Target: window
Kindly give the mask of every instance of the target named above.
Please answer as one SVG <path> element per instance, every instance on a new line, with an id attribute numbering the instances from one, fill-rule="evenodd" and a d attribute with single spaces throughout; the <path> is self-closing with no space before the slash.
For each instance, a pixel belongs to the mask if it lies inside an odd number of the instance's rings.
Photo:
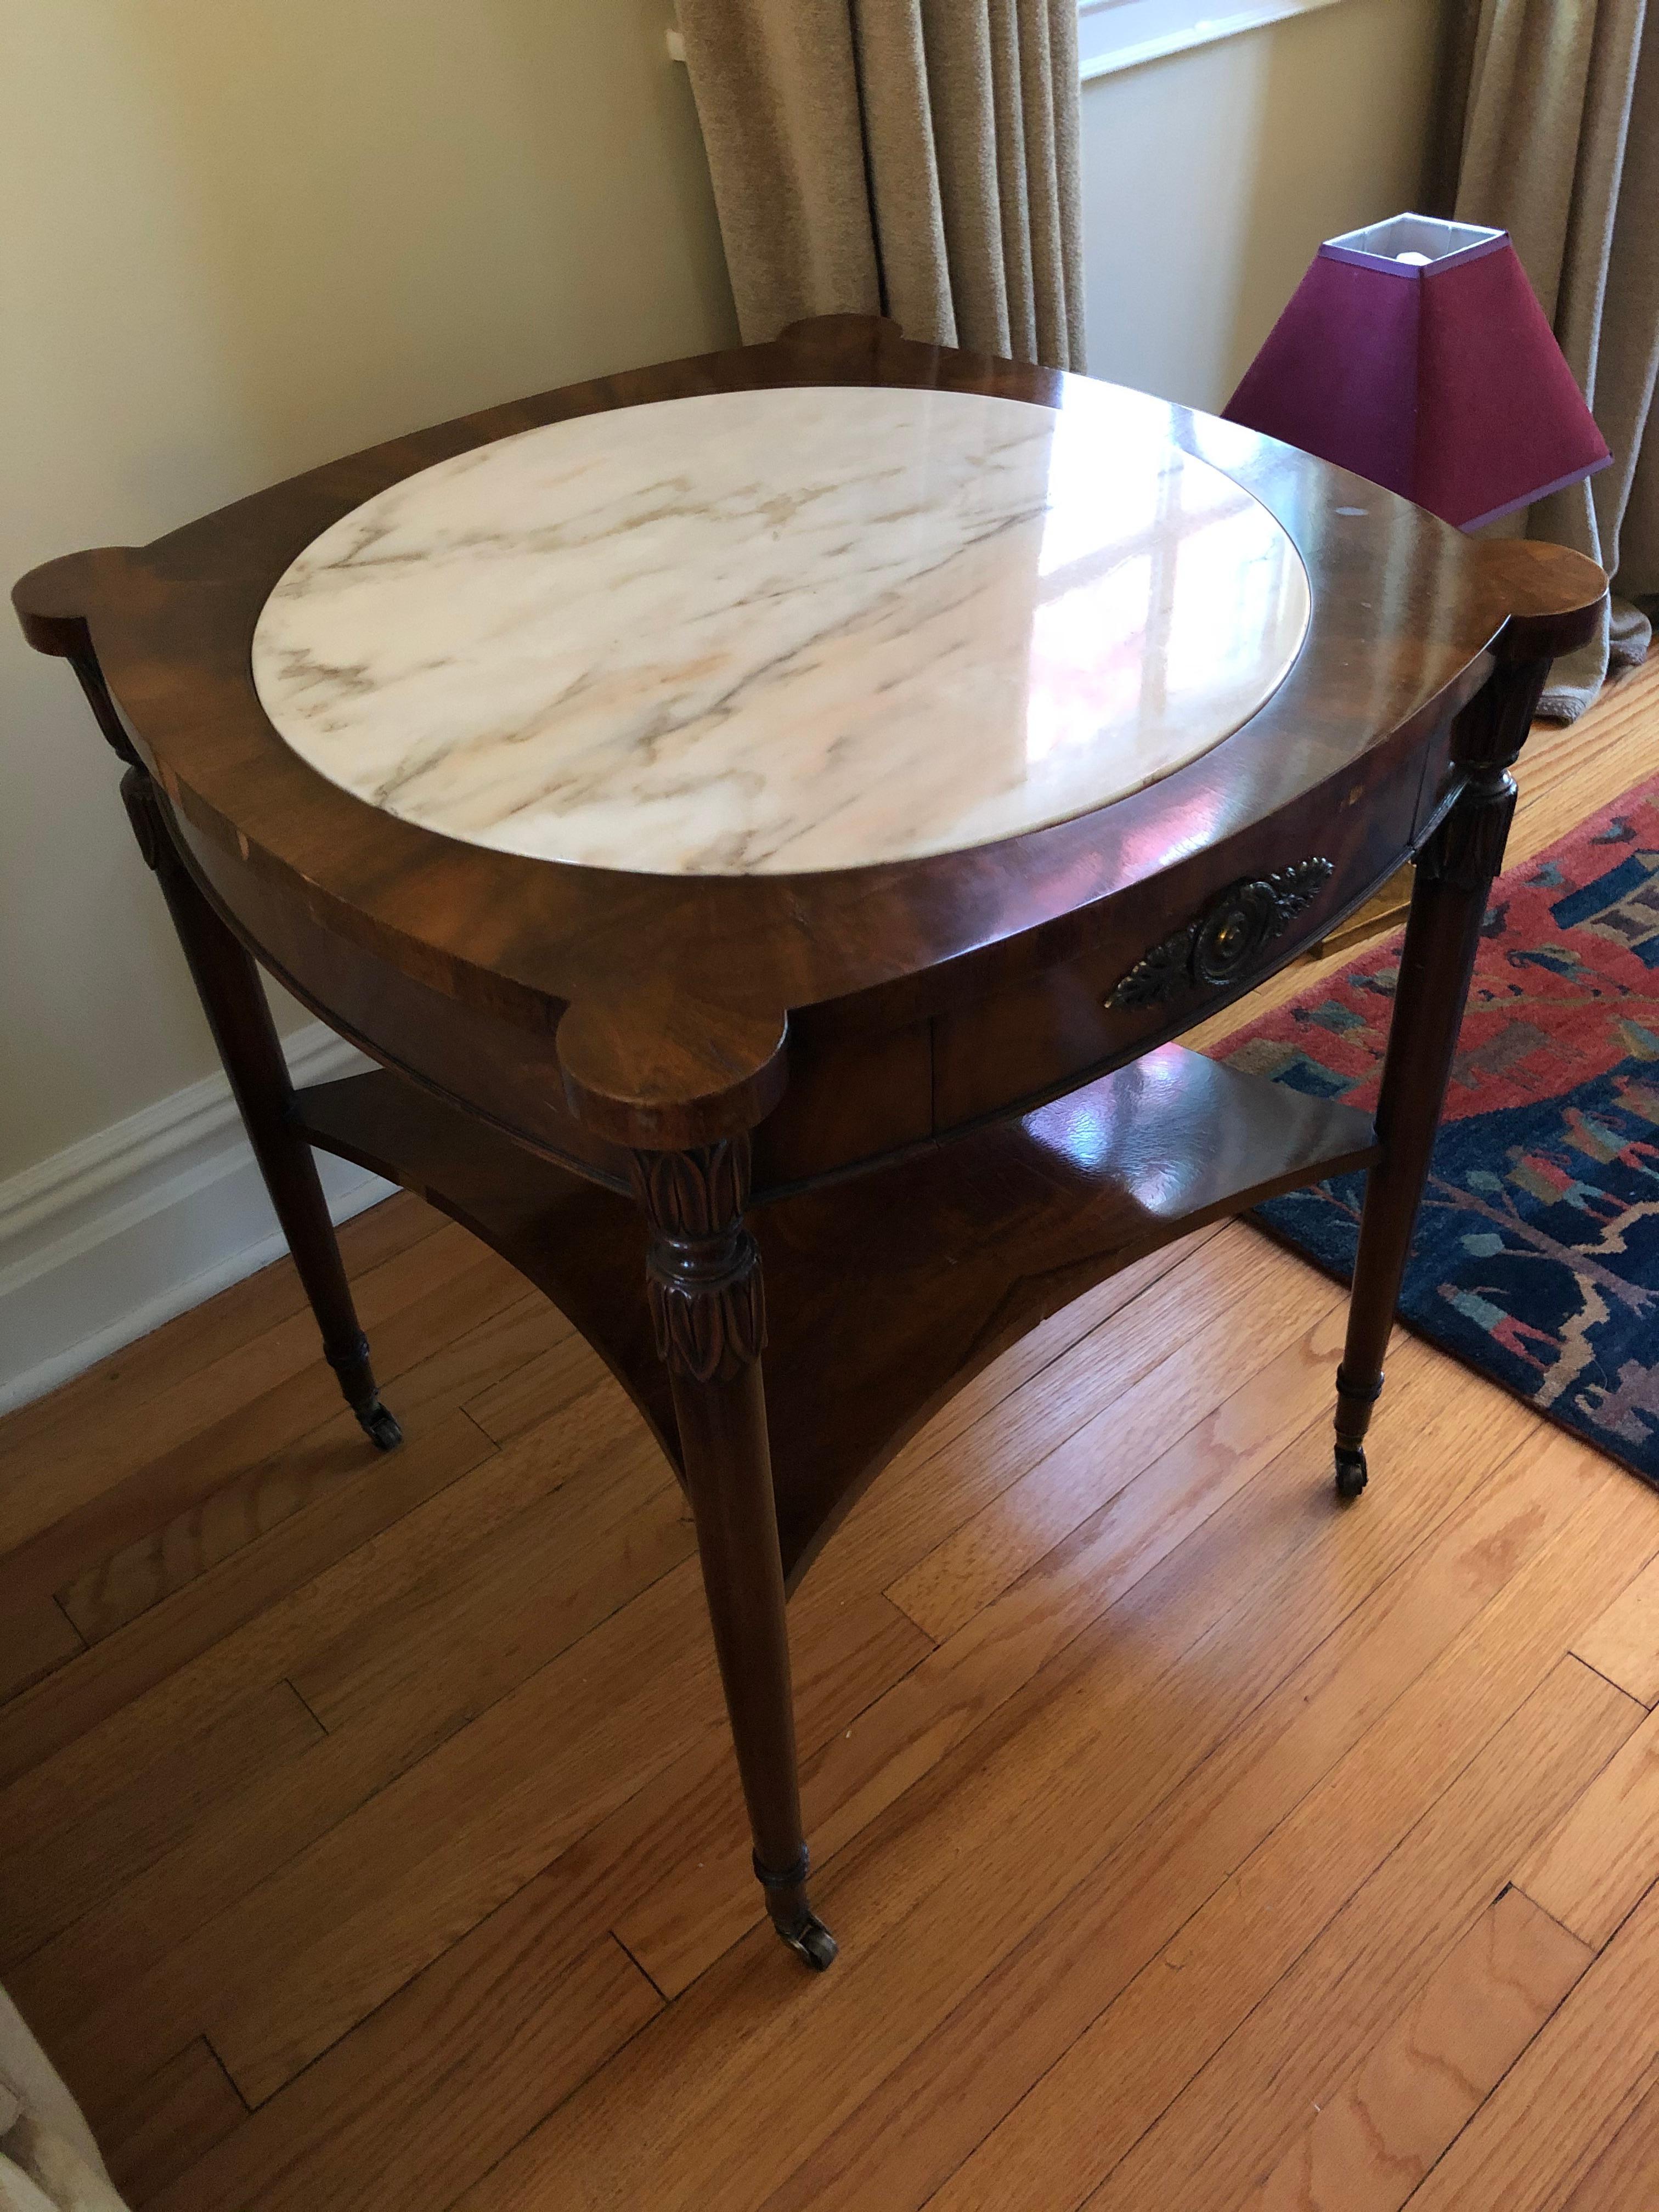
<path id="1" fill-rule="evenodd" d="M 1334 0 L 1079 0 L 1079 40 L 1081 74 L 1085 80 L 1133 66 L 1331 4 Z"/>

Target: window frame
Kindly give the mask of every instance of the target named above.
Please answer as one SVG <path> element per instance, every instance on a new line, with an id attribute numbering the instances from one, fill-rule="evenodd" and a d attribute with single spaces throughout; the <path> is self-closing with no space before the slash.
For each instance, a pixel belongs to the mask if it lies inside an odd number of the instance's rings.
<path id="1" fill-rule="evenodd" d="M 1337 4 L 1340 0 L 1079 0 L 1080 77 L 1086 82 Z"/>

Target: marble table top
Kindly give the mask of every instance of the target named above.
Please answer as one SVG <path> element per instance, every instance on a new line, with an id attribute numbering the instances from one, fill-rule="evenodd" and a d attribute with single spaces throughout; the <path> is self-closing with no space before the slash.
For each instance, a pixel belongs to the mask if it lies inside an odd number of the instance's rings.
<path id="1" fill-rule="evenodd" d="M 252 674 L 264 709 L 283 739 L 329 780 L 398 817 L 465 842 L 535 857 L 655 873 L 742 874 L 829 870 L 965 848 L 1039 828 L 1120 799 L 1190 763 L 1237 729 L 1279 685 L 1300 647 L 1310 611 L 1306 573 L 1280 526 L 1232 478 L 1170 444 L 1167 406 L 1107 386 L 1075 385 L 1062 410 L 966 393 L 854 387 L 766 389 L 662 402 L 547 425 L 456 456 L 391 487 L 336 523 L 299 556 L 270 595 L 253 638 Z M 1253 434 L 1204 422 L 1221 460 Z"/>

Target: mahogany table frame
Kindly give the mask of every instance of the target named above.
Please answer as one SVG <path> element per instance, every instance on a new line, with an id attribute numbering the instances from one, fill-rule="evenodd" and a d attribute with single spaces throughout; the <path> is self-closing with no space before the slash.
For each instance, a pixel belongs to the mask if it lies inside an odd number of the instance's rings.
<path id="1" fill-rule="evenodd" d="M 1352 1498 L 1366 1481 L 1364 1446 L 1492 879 L 1502 859 L 1520 753 L 1552 659 L 1591 635 L 1606 586 L 1600 569 L 1559 548 L 1471 541 L 1390 495 L 1281 446 L 1229 433 L 1229 465 L 1291 535 L 1313 587 L 1310 634 L 1286 681 L 1242 729 L 1164 782 L 1073 821 L 963 854 L 810 876 L 654 878 L 529 860 L 463 845 L 384 815 L 324 781 L 276 738 L 252 690 L 248 649 L 260 606 L 289 561 L 344 512 L 431 462 L 538 423 L 687 394 L 797 384 L 939 387 L 1060 404 L 1066 378 L 908 342 L 884 321 L 833 317 L 749 348 L 584 384 L 451 422 L 319 469 L 155 541 L 67 556 L 23 578 L 14 596 L 29 642 L 70 660 L 125 771 L 121 787 L 141 849 L 159 880 L 342 1390 L 378 1447 L 399 1439 L 377 1389 L 314 1167 L 315 1146 L 419 1191 L 491 1243 L 561 1306 L 627 1389 L 686 1486 L 766 1905 L 783 1940 L 819 1967 L 836 1948 L 806 1895 L 785 1599 L 827 1533 L 893 1451 L 970 1375 L 1045 1315 L 1158 1245 L 1271 1194 L 1359 1167 L 1370 1170 L 1346 1344 L 1336 1379 L 1337 1486 Z M 1417 877 L 1376 1120 L 1217 1065 L 1168 1042 L 1292 957 L 1414 855 Z M 294 1092 L 254 962 L 380 1062 L 375 1072 Z M 1206 424 L 1172 410 L 1171 437 L 1202 455 Z"/>

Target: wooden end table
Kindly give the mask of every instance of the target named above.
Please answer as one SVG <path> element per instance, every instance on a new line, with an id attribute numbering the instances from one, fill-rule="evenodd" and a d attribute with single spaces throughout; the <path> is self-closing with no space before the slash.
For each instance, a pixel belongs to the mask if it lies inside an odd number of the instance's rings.
<path id="1" fill-rule="evenodd" d="M 889 323 L 841 317 L 796 326 L 774 343 L 574 386 L 397 440 L 251 497 L 142 548 L 89 550 L 35 569 L 15 593 L 29 641 L 70 660 L 115 752 L 133 830 L 162 889 L 342 1389 L 375 1446 L 394 1446 L 319 1189 L 312 1148 L 330 1150 L 419 1192 L 494 1246 L 561 1307 L 627 1389 L 686 1486 L 766 1905 L 782 1939 L 817 1967 L 836 1952 L 806 1894 L 785 1595 L 879 1467 L 973 1373 L 1052 1310 L 1193 1226 L 1331 1174 L 1370 1170 L 1346 1352 L 1335 1379 L 1337 1487 L 1352 1498 L 1490 884 L 1501 860 L 1520 754 L 1551 659 L 1590 635 L 1606 585 L 1593 564 L 1557 548 L 1471 541 L 1388 493 L 1249 432 L 1088 380 L 908 343 Z M 1170 1041 L 1322 937 L 1412 855 L 1417 874 L 1378 1113 L 1369 1115 L 1218 1066 Z M 376 1072 L 293 1091 L 254 963 L 380 1063 Z"/>

